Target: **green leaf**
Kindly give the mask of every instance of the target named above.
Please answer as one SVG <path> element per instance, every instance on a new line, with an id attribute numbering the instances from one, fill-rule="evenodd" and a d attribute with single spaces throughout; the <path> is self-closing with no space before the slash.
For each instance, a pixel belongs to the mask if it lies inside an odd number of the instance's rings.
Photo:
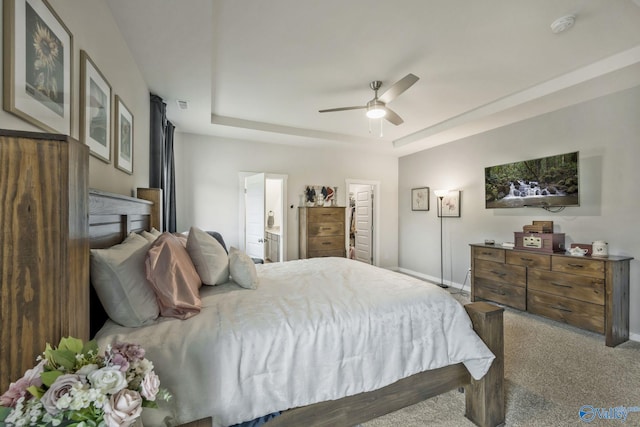
<path id="1" fill-rule="evenodd" d="M 76 353 L 68 350 L 63 350 L 59 349 L 57 350 L 52 350 L 46 358 L 52 362 L 53 362 L 54 366 L 59 367 L 63 367 L 64 369 L 69 371 L 73 369 L 76 363 Z"/>
<path id="2" fill-rule="evenodd" d="M 49 387 L 54 383 L 57 378 L 63 374 L 61 371 L 60 371 L 54 370 L 56 371 L 50 371 L 44 372 L 41 374 L 41 378 L 45 386 Z"/>
<path id="3" fill-rule="evenodd" d="M 82 351 L 83 354 L 87 355 L 91 352 L 94 356 L 98 354 L 99 350 L 98 344 L 95 340 L 91 340 L 84 344 Z"/>
<path id="4" fill-rule="evenodd" d="M 9 414 L 10 414 L 12 409 L 6 407 L 0 406 L 0 422 L 4 422 L 4 421 Z"/>
<path id="5" fill-rule="evenodd" d="M 60 341 L 58 346 L 58 350 L 67 350 L 72 352 L 75 354 L 80 354 L 83 349 L 83 341 L 79 339 L 71 337 L 63 337 Z"/>
<path id="6" fill-rule="evenodd" d="M 145 399 L 142 402 L 142 407 L 158 409 L 158 404 L 154 401 L 150 401 Z"/>
<path id="7" fill-rule="evenodd" d="M 27 388 L 27 391 L 33 395 L 35 397 L 39 399 L 44 395 L 44 391 L 40 388 L 33 385 Z"/>

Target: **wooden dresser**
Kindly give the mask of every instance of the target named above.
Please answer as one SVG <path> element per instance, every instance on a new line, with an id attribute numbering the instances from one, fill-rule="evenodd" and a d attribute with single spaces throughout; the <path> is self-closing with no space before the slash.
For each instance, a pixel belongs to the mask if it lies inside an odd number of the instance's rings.
<path id="1" fill-rule="evenodd" d="M 332 256 L 337 257 L 346 257 L 345 240 L 345 221 L 346 209 L 343 207 L 299 207 L 299 258 L 301 259 Z"/>
<path id="2" fill-rule="evenodd" d="M 61 135 L 0 130 L 0 228 L 2 232 L 0 242 L 1 275 L 0 280 L 0 392 L 6 390 L 11 382 L 20 379 L 25 371 L 36 364 L 36 357 L 44 351 L 47 342 L 57 345 L 62 336 L 72 336 L 85 340 L 89 340 L 89 250 L 88 227 L 88 147 L 71 138 Z"/>
<path id="3" fill-rule="evenodd" d="M 605 335 L 606 345 L 613 347 L 629 339 L 629 286 L 631 257 L 614 256 L 604 257 L 577 257 L 558 253 L 548 254 L 481 244 L 471 244 L 471 301 L 488 300 L 523 310 Z"/>

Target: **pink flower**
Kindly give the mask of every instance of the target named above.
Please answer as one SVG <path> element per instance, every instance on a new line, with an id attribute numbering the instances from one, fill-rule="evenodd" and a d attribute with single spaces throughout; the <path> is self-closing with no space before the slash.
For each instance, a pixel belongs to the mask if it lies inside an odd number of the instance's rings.
<path id="1" fill-rule="evenodd" d="M 81 377 L 76 374 L 63 374 L 58 377 L 44 394 L 41 399 L 43 406 L 48 413 L 54 415 L 58 413 L 59 409 L 57 406 L 58 401 L 65 396 L 67 396 L 74 385 L 81 382 Z"/>
<path id="2" fill-rule="evenodd" d="M 127 389 L 123 389 L 110 397 L 103 407 L 104 413 L 104 421 L 108 427 L 127 427 L 134 423 L 140 415 L 142 411 L 142 398 L 138 392 Z"/>
<path id="3" fill-rule="evenodd" d="M 154 373 L 156 372 L 151 371 L 146 374 L 142 381 L 141 386 L 141 395 L 146 399 L 150 401 L 154 401 L 159 390 L 160 382 L 159 377 Z"/>
<path id="4" fill-rule="evenodd" d="M 26 371 L 23 377 L 14 383 L 11 383 L 9 389 L 4 394 L 0 396 L 0 406 L 7 407 L 14 407 L 19 398 L 27 395 L 27 388 L 31 386 L 41 387 L 42 381 L 40 375 L 44 370 L 44 366 L 47 361 L 43 359 L 40 363 L 33 368 Z"/>

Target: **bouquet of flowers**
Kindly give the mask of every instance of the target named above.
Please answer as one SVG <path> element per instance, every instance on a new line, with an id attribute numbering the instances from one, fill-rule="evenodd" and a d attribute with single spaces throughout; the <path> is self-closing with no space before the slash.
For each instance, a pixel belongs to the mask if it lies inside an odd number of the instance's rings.
<path id="1" fill-rule="evenodd" d="M 145 350 L 136 344 L 118 343 L 108 347 L 102 356 L 95 341 L 84 343 L 79 339 L 68 337 L 62 339 L 56 349 L 47 344 L 44 354 L 38 357 L 38 364 L 29 370 L 0 397 L 0 425 L 17 426 L 128 427 L 140 417 L 143 407 L 157 407 L 157 399 L 167 400 L 171 397 L 165 390 L 161 390 L 159 378 L 155 373 L 153 363 L 145 358 Z"/>

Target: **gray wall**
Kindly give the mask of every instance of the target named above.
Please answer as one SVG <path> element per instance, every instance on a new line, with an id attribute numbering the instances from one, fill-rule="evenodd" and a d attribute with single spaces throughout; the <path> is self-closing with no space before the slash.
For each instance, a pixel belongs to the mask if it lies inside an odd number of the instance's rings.
<path id="1" fill-rule="evenodd" d="M 397 264 L 397 235 L 398 223 L 397 214 L 398 163 L 397 158 L 369 153 L 363 148 L 356 150 L 296 147 L 273 144 L 258 143 L 178 133 L 175 142 L 177 179 L 177 221 L 179 230 L 187 229 L 192 225 L 221 232 L 230 245 L 241 246 L 239 229 L 241 222 L 239 198 L 239 172 L 262 172 L 288 175 L 288 191 L 286 205 L 295 207 L 288 208 L 287 247 L 286 260 L 298 259 L 298 244 L 297 229 L 298 225 L 297 208 L 306 185 L 322 185 L 337 186 L 339 204 L 345 206 L 345 179 L 380 181 L 380 227 L 379 231 L 380 243 L 379 266 L 396 268 Z"/>
<path id="2" fill-rule="evenodd" d="M 424 277 L 440 280 L 440 226 L 433 189 L 461 189 L 461 218 L 445 218 L 443 222 L 444 236 L 444 280 L 468 286 L 467 272 L 470 265 L 470 243 L 482 242 L 487 238 L 501 242 L 514 240 L 513 233 L 534 220 L 553 220 L 556 232 L 566 233 L 566 246 L 573 242 L 590 243 L 595 240 L 607 240 L 610 254 L 637 257 L 631 262 L 630 327 L 635 339 L 640 341 L 640 311 L 633 309 L 640 304 L 640 185 L 640 118 L 640 86 L 624 91 L 488 132 L 401 158 L 399 164 L 399 265 L 402 270 L 416 272 Z M 559 213 L 551 213 L 539 208 L 500 209 L 484 209 L 484 167 L 572 151 L 580 151 L 580 207 L 567 208 Z M 410 188 L 425 186 L 431 187 L 431 210 L 427 212 L 411 212 L 410 207 Z"/>
<path id="3" fill-rule="evenodd" d="M 113 151 L 110 163 L 106 163 L 90 155 L 89 174 L 89 187 L 129 195 L 135 187 L 148 187 L 149 163 L 149 93 L 145 82 L 126 45 L 104 0 L 50 0 L 50 4 L 72 34 L 73 38 L 73 67 L 72 74 L 73 98 L 72 137 L 79 138 L 80 50 L 86 51 L 108 81 L 112 88 L 113 95 L 118 94 L 134 115 L 134 175 L 129 175 L 115 168 Z M 39 131 L 41 130 L 4 110 L 0 110 L 0 127 L 7 129 Z M 2 7 L 0 7 L 0 29 L 2 26 Z M 0 55 L 0 70 L 4 56 Z M 3 89 L 0 84 L 0 100 Z"/>

